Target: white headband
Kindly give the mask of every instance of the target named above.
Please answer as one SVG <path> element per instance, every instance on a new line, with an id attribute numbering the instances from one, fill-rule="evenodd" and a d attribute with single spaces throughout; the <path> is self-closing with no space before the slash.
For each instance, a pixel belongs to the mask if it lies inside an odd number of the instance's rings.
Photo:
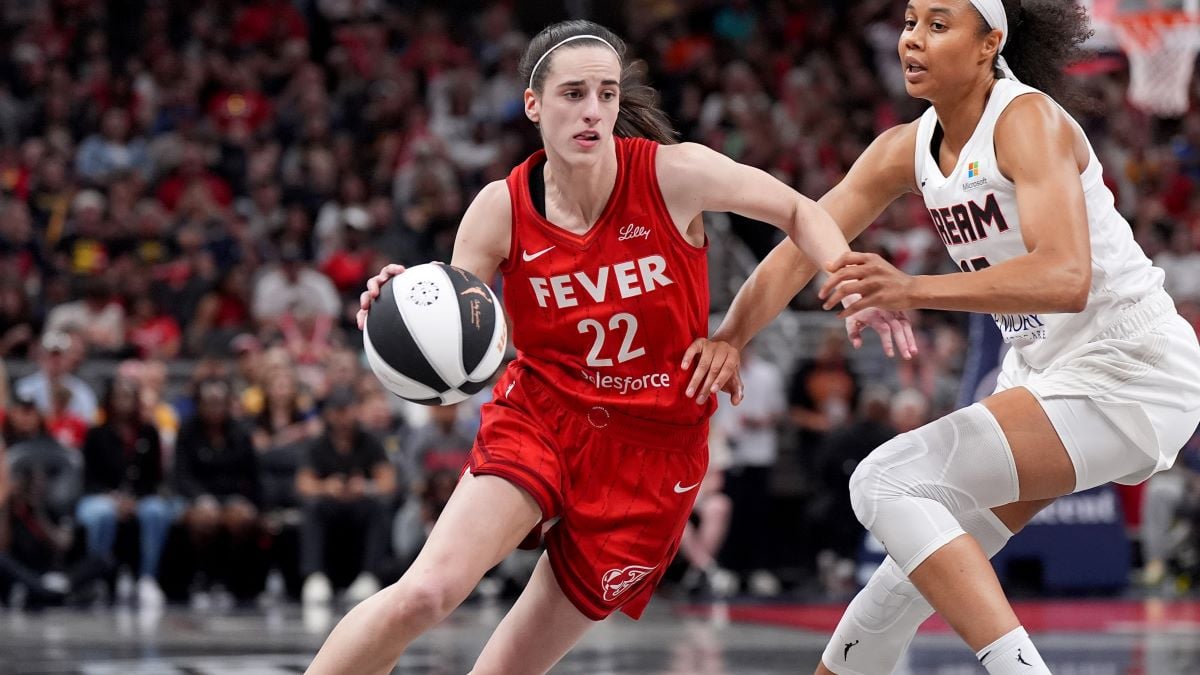
<path id="1" fill-rule="evenodd" d="M 598 36 L 587 34 L 569 37 L 559 42 L 546 51 L 537 61 L 534 65 L 531 71 L 529 84 L 529 88 L 532 89 L 535 75 L 542 62 L 557 48 L 569 42 L 581 39 L 591 39 L 599 41 L 610 48 L 620 59 L 620 55 L 614 47 L 609 42 Z"/>
<path id="2" fill-rule="evenodd" d="M 1006 78 L 1019 81 L 1004 58 L 1002 54 L 1009 37 L 1009 28 L 1007 15 L 1002 0 L 969 0 L 979 12 L 991 28 L 1000 30 L 1002 34 L 999 50 L 1000 54 L 997 63 L 1000 70 L 1005 74 Z"/>

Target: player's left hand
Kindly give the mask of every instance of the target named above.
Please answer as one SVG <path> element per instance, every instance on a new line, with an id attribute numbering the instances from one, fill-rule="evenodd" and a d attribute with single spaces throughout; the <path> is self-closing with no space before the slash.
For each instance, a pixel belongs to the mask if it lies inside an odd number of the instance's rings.
<path id="1" fill-rule="evenodd" d="M 870 326 L 879 335 L 885 355 L 892 359 L 897 353 L 908 361 L 919 351 L 909 318 L 902 312 L 873 308 L 867 308 L 851 315 L 845 319 L 847 334 L 855 350 L 863 345 L 862 330 Z"/>
<path id="2" fill-rule="evenodd" d="M 738 405 L 743 397 L 743 386 L 740 376 L 740 351 L 727 342 L 719 340 L 713 341 L 706 338 L 697 338 L 686 351 L 682 363 L 682 368 L 686 373 L 695 359 L 696 367 L 685 393 L 690 398 L 694 396 L 697 404 L 703 404 L 709 396 L 723 390 L 730 394 L 733 405 Z"/>
<path id="3" fill-rule="evenodd" d="M 830 275 L 819 292 L 819 296 L 824 302 L 823 308 L 828 310 L 838 305 L 848 296 L 856 294 L 862 296 L 847 306 L 839 313 L 839 317 L 844 319 L 867 308 L 898 311 L 913 308 L 910 291 L 913 281 L 913 277 L 901 271 L 877 254 L 850 251 L 844 254 L 826 267 Z"/>

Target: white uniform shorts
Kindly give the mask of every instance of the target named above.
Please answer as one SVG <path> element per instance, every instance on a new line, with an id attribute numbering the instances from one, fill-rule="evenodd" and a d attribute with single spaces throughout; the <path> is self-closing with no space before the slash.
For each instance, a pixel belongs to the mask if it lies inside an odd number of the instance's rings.
<path id="1" fill-rule="evenodd" d="M 1134 485 L 1173 465 L 1179 450 L 1200 425 L 1200 344 L 1192 327 L 1177 313 L 1170 297 L 1161 291 L 1127 308 L 1120 319 L 1090 342 L 1060 356 L 1043 370 L 1031 369 L 1014 348 L 1006 355 L 998 379 L 997 392 L 1022 385 L 1038 398 L 1068 452 L 1076 469 L 1076 490 L 1083 490 L 1112 481 Z"/>

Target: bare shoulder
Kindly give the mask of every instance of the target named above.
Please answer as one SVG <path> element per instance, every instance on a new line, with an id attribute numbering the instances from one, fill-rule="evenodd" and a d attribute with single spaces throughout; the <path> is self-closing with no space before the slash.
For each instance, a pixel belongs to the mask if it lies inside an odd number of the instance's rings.
<path id="1" fill-rule="evenodd" d="M 657 151 L 656 162 L 659 171 L 666 169 L 686 170 L 698 162 L 720 156 L 720 154 L 704 145 L 692 142 L 684 142 L 676 144 L 661 145 Z"/>
<path id="2" fill-rule="evenodd" d="M 917 134 L 919 125 L 919 119 L 892 127 L 881 133 L 871 144 L 867 152 L 874 154 L 873 159 L 886 162 L 890 166 L 901 164 L 911 166 L 915 155 Z"/>
<path id="3" fill-rule="evenodd" d="M 919 120 L 895 126 L 881 133 L 854 163 L 843 184 L 858 190 L 868 190 L 891 199 L 907 192 L 917 192 L 915 164 L 917 136 Z"/>
<path id="4" fill-rule="evenodd" d="M 732 164 L 732 160 L 701 144 L 689 142 L 675 144 L 660 145 L 656 154 L 656 173 L 665 196 L 678 189 L 687 190 L 700 187 L 708 175 L 720 171 L 720 167 L 726 163 Z"/>
<path id="5" fill-rule="evenodd" d="M 686 142 L 677 144 L 660 145 L 656 154 L 656 175 L 662 195 L 677 224 L 683 229 L 700 212 L 705 208 L 707 196 L 735 164 L 731 159 L 701 144 Z"/>
<path id="6" fill-rule="evenodd" d="M 512 223 L 512 208 L 509 190 L 504 180 L 496 180 L 486 185 L 474 198 L 465 213 L 459 227 L 455 245 L 455 255 L 464 254 L 481 254 L 502 259 L 507 256 L 511 241 Z"/>
<path id="7" fill-rule="evenodd" d="M 1065 111 L 1045 94 L 1031 93 L 1016 97 L 1001 114 L 996 123 L 996 132 L 997 141 L 1026 142 L 1042 142 L 1048 138 L 1071 139 L 1075 136 L 1075 128 Z M 997 152 L 1002 151 L 1004 144 L 997 142 Z"/>
<path id="8" fill-rule="evenodd" d="M 1045 94 L 1025 94 L 1012 101 L 997 120 L 994 138 L 997 157 L 1001 171 L 1012 179 L 1015 171 L 1058 160 L 1068 161 L 1074 159 L 1080 171 L 1087 165 L 1089 155 L 1085 138 L 1064 110 Z"/>
<path id="9" fill-rule="evenodd" d="M 507 216 L 511 221 L 511 199 L 506 180 L 495 180 L 484 186 L 476 196 L 469 208 L 473 209 L 478 208 L 496 216 Z"/>

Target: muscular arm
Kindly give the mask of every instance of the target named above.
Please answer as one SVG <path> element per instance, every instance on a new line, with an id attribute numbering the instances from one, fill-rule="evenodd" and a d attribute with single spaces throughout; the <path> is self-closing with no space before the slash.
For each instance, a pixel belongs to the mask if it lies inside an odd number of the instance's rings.
<path id="1" fill-rule="evenodd" d="M 833 217 L 846 241 L 852 241 L 864 231 L 890 203 L 905 193 L 916 191 L 913 163 L 916 124 L 893 127 L 879 136 L 855 163 L 843 180 L 819 200 L 818 204 Z M 755 269 L 739 291 L 724 319 L 711 339 L 725 341 L 740 349 L 779 314 L 816 274 L 819 268 L 790 240 L 785 240 L 778 245 Z"/>
<path id="2" fill-rule="evenodd" d="M 686 223 L 703 211 L 732 212 L 779 227 L 810 258 L 822 264 L 833 261 L 848 249 L 845 239 L 829 214 L 815 203 L 763 171 L 737 162 L 705 146 L 691 143 L 659 147 L 657 155 L 657 173 L 663 196 L 675 222 Z"/>
<path id="3" fill-rule="evenodd" d="M 1091 282 L 1091 250 L 1085 200 L 1080 177 L 1080 136 L 1074 125 L 1056 105 L 1044 96 L 1024 95 L 1013 102 L 999 120 L 994 139 L 1000 170 L 1015 183 L 1022 234 L 1028 254 L 1007 260 L 977 272 L 915 277 L 910 293 L 915 306 L 935 309 L 998 313 L 1077 312 L 1085 307 Z"/>
<path id="4" fill-rule="evenodd" d="M 457 232 L 451 263 L 455 267 L 466 270 L 486 282 L 490 282 L 508 255 L 511 241 L 512 223 L 511 204 L 507 186 L 504 181 L 494 181 L 483 188 L 469 206 L 462 219 Z"/>

